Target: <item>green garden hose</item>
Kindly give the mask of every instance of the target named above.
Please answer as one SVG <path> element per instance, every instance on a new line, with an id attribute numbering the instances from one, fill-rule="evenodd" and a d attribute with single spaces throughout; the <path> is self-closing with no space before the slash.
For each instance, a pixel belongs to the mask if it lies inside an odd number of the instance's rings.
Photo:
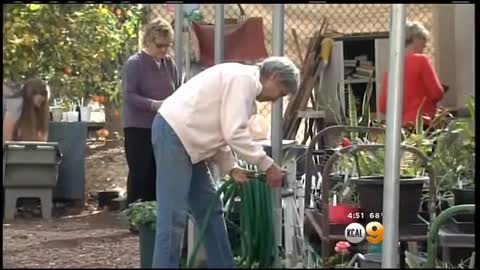
<path id="1" fill-rule="evenodd" d="M 241 248 L 240 255 L 240 264 L 247 268 L 251 268 L 255 266 L 262 268 L 271 267 L 273 263 L 276 251 L 273 223 L 272 194 L 270 189 L 266 183 L 266 175 L 258 172 L 253 172 L 249 175 L 250 180 L 247 184 L 241 185 L 231 180 L 226 181 L 217 191 L 217 198 L 223 197 L 226 207 L 225 220 L 232 225 L 233 228 L 239 231 Z M 198 240 L 195 244 L 193 251 L 188 261 L 188 268 L 192 268 L 201 244 L 203 242 L 213 209 L 214 200 L 208 209 L 200 230 L 200 235 Z M 241 201 L 240 209 L 234 209 L 239 211 L 240 215 L 240 227 L 228 218 L 234 208 L 234 199 L 240 197 Z"/>

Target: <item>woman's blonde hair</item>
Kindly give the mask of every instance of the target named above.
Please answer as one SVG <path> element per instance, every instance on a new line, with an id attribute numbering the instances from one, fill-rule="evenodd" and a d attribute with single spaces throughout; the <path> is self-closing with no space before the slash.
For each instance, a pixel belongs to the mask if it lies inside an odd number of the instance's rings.
<path id="1" fill-rule="evenodd" d="M 150 42 L 154 41 L 155 37 L 159 36 L 167 39 L 171 42 L 173 42 L 174 36 L 174 32 L 172 27 L 170 23 L 164 19 L 162 18 L 156 18 L 151 22 L 144 26 L 142 41 L 143 39 L 143 46 L 146 46 L 148 42 Z"/>
<path id="2" fill-rule="evenodd" d="M 39 95 L 43 96 L 48 100 L 50 93 L 48 85 L 39 79 L 31 79 L 25 83 L 21 91 L 21 94 L 23 98 L 23 103 L 21 115 L 16 125 L 14 138 L 17 140 L 34 141 L 39 141 L 39 134 L 46 134 L 48 130 L 49 112 L 49 105 L 47 100 L 38 108 L 34 105 L 33 100 L 34 96 Z"/>
<path id="3" fill-rule="evenodd" d="M 407 22 L 406 24 L 405 41 L 405 45 L 407 46 L 411 44 L 415 39 L 427 39 L 429 35 L 429 33 L 427 29 L 419 22 L 415 21 L 411 22 Z"/>

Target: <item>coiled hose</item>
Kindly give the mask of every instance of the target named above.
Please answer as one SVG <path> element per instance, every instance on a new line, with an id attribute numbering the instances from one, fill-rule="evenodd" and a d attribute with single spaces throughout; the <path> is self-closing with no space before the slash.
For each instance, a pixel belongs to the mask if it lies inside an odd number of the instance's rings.
<path id="1" fill-rule="evenodd" d="M 230 223 L 240 234 L 240 262 L 238 266 L 249 268 L 257 267 L 262 268 L 272 267 L 276 253 L 274 229 L 273 224 L 272 193 L 270 188 L 266 182 L 266 174 L 252 171 L 249 176 L 250 181 L 243 185 L 238 184 L 232 180 L 227 180 L 217 191 L 217 199 L 222 196 L 226 206 L 225 217 L 226 222 Z M 207 227 L 210 221 L 210 216 L 213 209 L 213 201 L 208 210 L 205 218 L 201 226 L 199 238 L 188 261 L 188 268 L 192 268 L 201 244 L 203 242 Z M 233 212 L 236 198 L 240 198 L 241 202 L 238 211 L 240 215 L 240 227 L 229 219 L 229 215 Z"/>

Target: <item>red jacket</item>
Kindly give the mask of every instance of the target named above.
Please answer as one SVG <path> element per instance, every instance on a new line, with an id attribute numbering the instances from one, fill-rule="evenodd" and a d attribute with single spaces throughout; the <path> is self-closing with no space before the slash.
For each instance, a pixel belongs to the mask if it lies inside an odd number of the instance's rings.
<path id="1" fill-rule="evenodd" d="M 403 113 L 403 120 L 402 122 L 404 126 L 409 122 L 415 124 L 418 111 L 423 101 L 422 111 L 423 115 L 433 119 L 436 112 L 436 105 L 442 98 L 444 94 L 442 85 L 430 61 L 425 54 L 409 53 L 405 55 L 404 74 L 404 90 Z M 388 77 L 388 73 L 384 72 L 382 91 L 380 98 L 380 112 L 386 114 L 387 100 Z M 424 119 L 425 124 L 429 124 L 431 122 Z"/>

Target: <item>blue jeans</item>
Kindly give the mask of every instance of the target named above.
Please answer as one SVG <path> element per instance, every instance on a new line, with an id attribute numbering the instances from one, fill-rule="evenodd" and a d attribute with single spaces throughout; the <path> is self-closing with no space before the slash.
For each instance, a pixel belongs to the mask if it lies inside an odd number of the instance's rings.
<path id="1" fill-rule="evenodd" d="M 199 229 L 213 200 L 215 200 L 214 206 L 204 240 L 207 256 L 207 268 L 235 268 L 233 256 L 223 216 L 222 203 L 220 199 L 216 197 L 216 191 L 206 163 L 202 161 L 194 165 L 181 142 L 174 131 L 161 115 L 157 113 L 152 126 L 152 142 L 156 165 L 156 183 L 157 213 L 155 247 L 152 268 L 179 268 L 182 234 L 186 225 L 187 217 L 187 211 L 191 211 Z"/>

